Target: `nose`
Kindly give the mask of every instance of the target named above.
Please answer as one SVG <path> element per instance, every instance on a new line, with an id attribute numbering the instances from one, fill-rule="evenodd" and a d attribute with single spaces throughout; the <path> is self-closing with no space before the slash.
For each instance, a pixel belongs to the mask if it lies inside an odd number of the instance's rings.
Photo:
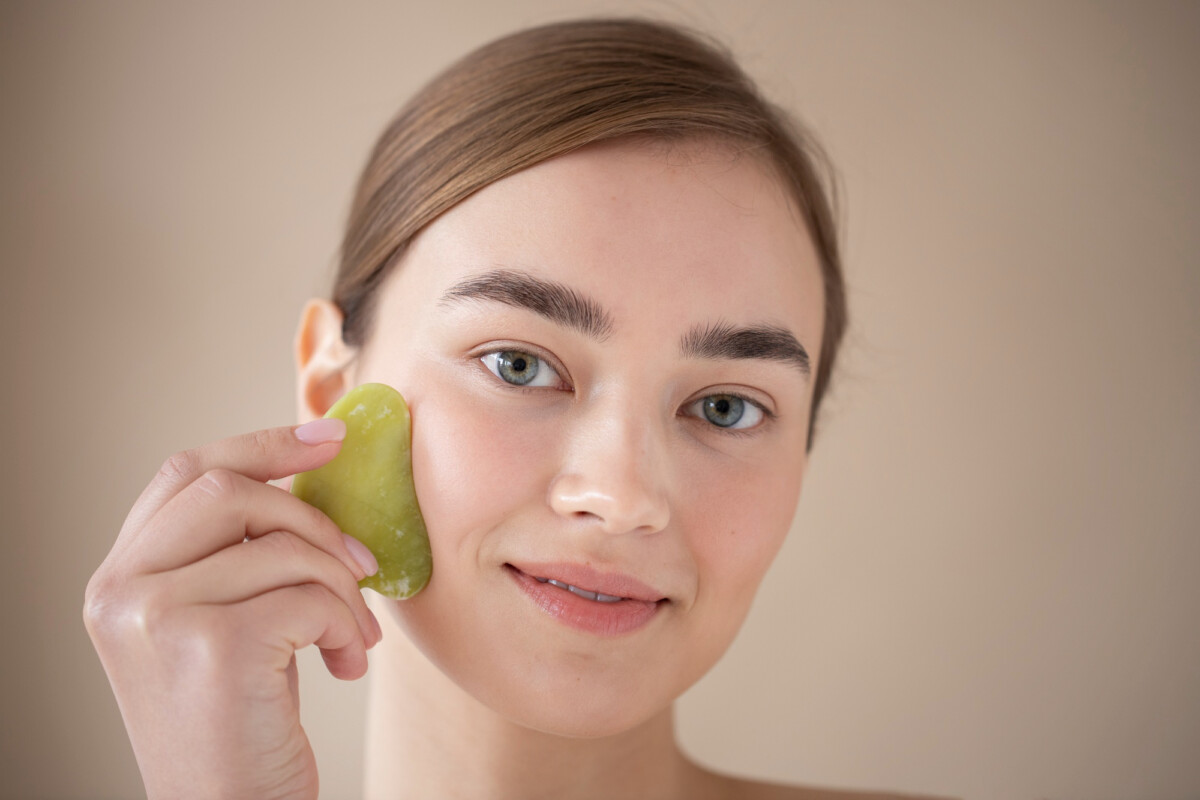
<path id="1" fill-rule="evenodd" d="M 669 489 L 664 434 L 655 429 L 652 420 L 626 413 L 594 413 L 581 419 L 571 432 L 564 453 L 561 468 L 551 483 L 549 501 L 552 509 L 562 517 L 590 521 L 605 533 L 618 534 L 633 532 L 654 533 L 666 527 L 670 516 Z"/>

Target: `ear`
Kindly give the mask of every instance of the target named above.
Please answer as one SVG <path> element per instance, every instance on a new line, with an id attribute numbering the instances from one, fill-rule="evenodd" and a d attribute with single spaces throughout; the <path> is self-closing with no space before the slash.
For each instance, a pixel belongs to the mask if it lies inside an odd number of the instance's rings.
<path id="1" fill-rule="evenodd" d="M 306 422 L 323 416 L 342 395 L 355 385 L 353 364 L 358 350 L 346 345 L 342 337 L 343 315 L 336 305 L 325 299 L 310 299 L 304 307 L 295 336 L 294 353 L 297 372 L 297 409 L 299 422 Z"/>

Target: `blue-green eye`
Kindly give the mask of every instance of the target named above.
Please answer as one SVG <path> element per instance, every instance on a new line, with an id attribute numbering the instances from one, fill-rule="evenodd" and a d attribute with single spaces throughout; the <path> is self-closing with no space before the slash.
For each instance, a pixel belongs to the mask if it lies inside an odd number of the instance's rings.
<path id="1" fill-rule="evenodd" d="M 715 394 L 701 398 L 693 404 L 695 415 L 701 417 L 716 426 L 728 429 L 746 429 L 755 427 L 763 420 L 764 413 L 761 407 L 736 395 L 728 394 Z"/>
<path id="2" fill-rule="evenodd" d="M 484 355 L 480 359 L 490 371 L 505 382 L 521 387 L 551 387 L 560 385 L 561 380 L 553 368 L 533 354 L 514 350 L 504 350 Z"/>

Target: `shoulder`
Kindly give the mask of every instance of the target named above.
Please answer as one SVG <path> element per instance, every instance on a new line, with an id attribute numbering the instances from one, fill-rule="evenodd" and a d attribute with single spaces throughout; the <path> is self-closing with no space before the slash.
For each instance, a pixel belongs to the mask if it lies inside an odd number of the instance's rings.
<path id="1" fill-rule="evenodd" d="M 880 791 L 862 791 L 835 789 L 819 787 L 769 783 L 721 775 L 709 772 L 710 796 L 716 798 L 737 798 L 741 800 L 949 800 L 949 798 L 939 798 Z"/>

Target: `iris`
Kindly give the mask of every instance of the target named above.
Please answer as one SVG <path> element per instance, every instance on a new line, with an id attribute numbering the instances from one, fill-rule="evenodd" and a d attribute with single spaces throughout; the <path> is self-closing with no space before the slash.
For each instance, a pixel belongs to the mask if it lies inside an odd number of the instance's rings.
<path id="1" fill-rule="evenodd" d="M 506 382 L 518 386 L 545 385 L 548 379 L 554 379 L 553 369 L 546 368 L 544 380 L 537 380 L 542 371 L 542 363 L 538 357 L 522 351 L 506 350 L 485 355 L 482 360 L 492 372 Z"/>
<path id="2" fill-rule="evenodd" d="M 745 401 L 741 398 L 734 395 L 710 395 L 702 399 L 702 410 L 706 419 L 716 425 L 722 427 L 731 427 L 737 424 L 743 417 L 745 410 Z"/>

